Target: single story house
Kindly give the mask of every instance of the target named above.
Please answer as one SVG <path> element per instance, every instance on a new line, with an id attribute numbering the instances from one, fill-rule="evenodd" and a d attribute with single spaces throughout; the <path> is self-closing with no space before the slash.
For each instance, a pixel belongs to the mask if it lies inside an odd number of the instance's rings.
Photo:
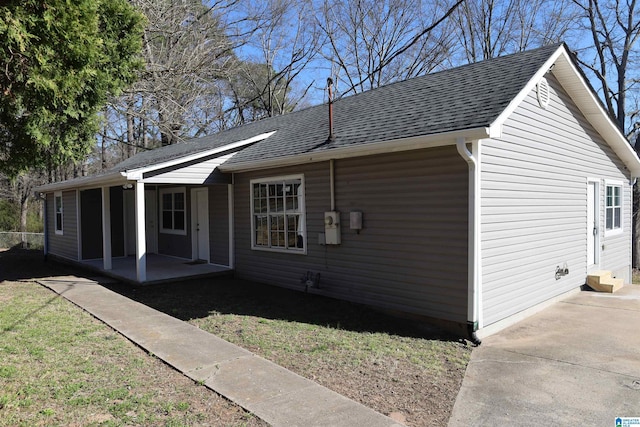
<path id="1" fill-rule="evenodd" d="M 101 174 L 45 185 L 36 190 L 46 199 L 46 254 L 96 267 L 139 283 L 152 282 L 154 273 L 164 268 L 166 274 L 186 268 L 211 268 L 203 271 L 232 271 L 237 277 L 362 303 L 438 321 L 471 334 L 486 335 L 581 287 L 590 271 L 606 269 L 629 284 L 631 274 L 632 187 L 640 172 L 640 160 L 618 127 L 609 116 L 565 44 L 557 44 L 410 79 L 325 104 L 233 128 L 214 135 L 138 154 Z"/>

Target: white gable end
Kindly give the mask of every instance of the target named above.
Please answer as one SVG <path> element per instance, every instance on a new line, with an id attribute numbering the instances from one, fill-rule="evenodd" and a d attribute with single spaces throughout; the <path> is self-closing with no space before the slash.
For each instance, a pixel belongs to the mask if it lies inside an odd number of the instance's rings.
<path id="1" fill-rule="evenodd" d="M 234 152 L 226 155 L 187 166 L 175 169 L 146 178 L 142 178 L 141 182 L 148 184 L 184 184 L 201 185 L 209 182 L 212 175 L 217 168 L 238 153 Z"/>

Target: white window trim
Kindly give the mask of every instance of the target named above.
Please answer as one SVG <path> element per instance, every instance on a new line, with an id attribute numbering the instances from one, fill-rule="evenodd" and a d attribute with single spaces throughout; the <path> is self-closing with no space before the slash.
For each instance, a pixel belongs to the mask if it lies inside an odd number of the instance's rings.
<path id="1" fill-rule="evenodd" d="M 308 246 L 306 219 L 306 192 L 304 174 L 294 174 L 296 175 L 273 176 L 273 177 L 254 179 L 250 180 L 249 192 L 250 202 L 251 240 L 251 250 L 273 252 L 306 255 Z M 256 231 L 254 217 L 254 203 L 253 188 L 254 184 L 267 183 L 272 183 L 295 179 L 300 179 L 302 192 L 303 196 L 300 205 L 302 230 L 301 231 L 303 239 L 303 248 L 288 248 L 290 249 L 257 246 L 255 240 Z"/>
<path id="2" fill-rule="evenodd" d="M 604 187 L 604 201 L 603 205 L 604 209 L 604 228 L 605 236 L 612 236 L 619 235 L 624 233 L 624 191 L 625 189 L 623 181 L 613 181 L 605 180 Z M 620 187 L 620 228 L 607 229 L 607 187 Z"/>
<path id="3" fill-rule="evenodd" d="M 63 235 L 64 229 L 64 202 L 61 190 L 54 193 L 54 198 L 53 202 L 54 206 L 54 229 L 56 235 Z M 62 228 L 58 229 L 57 218 L 58 211 L 57 200 L 60 196 L 60 203 L 61 223 L 61 227 Z"/>
<path id="4" fill-rule="evenodd" d="M 159 207 L 158 205 L 160 227 L 159 228 L 159 232 L 164 234 L 183 235 L 187 235 L 187 196 L 186 187 L 169 187 L 165 188 L 160 188 L 158 192 L 159 194 Z M 168 229 L 164 228 L 164 221 L 163 214 L 164 210 L 163 201 L 163 195 L 168 193 L 171 194 L 182 193 L 184 198 L 184 230 Z"/>

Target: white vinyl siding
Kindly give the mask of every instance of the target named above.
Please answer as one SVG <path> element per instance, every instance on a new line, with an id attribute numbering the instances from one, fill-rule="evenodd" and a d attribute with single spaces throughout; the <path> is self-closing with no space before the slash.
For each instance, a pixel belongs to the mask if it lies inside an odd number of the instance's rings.
<path id="1" fill-rule="evenodd" d="M 275 177 L 252 180 L 250 185 L 252 220 L 252 249 L 300 252 L 305 253 L 306 234 L 305 229 L 304 192 L 304 180 L 302 175 L 282 177 Z"/>
<path id="2" fill-rule="evenodd" d="M 628 219 L 625 209 L 629 209 L 631 193 L 623 164 L 586 120 L 552 75 L 548 74 L 550 101 L 546 109 L 540 107 L 534 89 L 504 124 L 501 139 L 482 140 L 481 221 L 483 327 L 585 284 L 587 270 L 587 232 L 592 232 L 593 225 L 587 225 L 587 194 L 589 178 L 596 178 L 601 181 L 599 199 L 599 229 L 604 230 L 604 185 L 607 180 L 621 181 L 623 230 Z M 599 243 L 603 246 L 599 267 L 621 275 L 630 269 L 630 235 L 625 231 L 615 236 L 604 236 Z M 567 264 L 570 273 L 556 280 L 555 270 Z"/>
<path id="3" fill-rule="evenodd" d="M 178 188 L 163 188 L 159 190 L 160 198 L 160 220 L 161 224 L 160 233 L 186 235 L 187 224 L 186 217 L 186 191 L 184 187 Z"/>

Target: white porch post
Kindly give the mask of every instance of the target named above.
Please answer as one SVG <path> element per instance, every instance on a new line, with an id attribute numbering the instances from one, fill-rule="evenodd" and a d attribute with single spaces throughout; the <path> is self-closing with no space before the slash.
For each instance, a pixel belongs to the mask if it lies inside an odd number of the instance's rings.
<path id="1" fill-rule="evenodd" d="M 102 222 L 103 244 L 103 266 L 104 270 L 112 270 L 112 259 L 111 236 L 110 200 L 110 187 L 102 187 Z"/>
<path id="2" fill-rule="evenodd" d="M 235 266 L 235 262 L 234 255 L 235 251 L 234 246 L 234 205 L 234 184 L 228 184 L 228 217 L 229 221 L 228 228 L 229 233 L 228 237 L 229 241 L 229 245 L 228 250 L 229 250 L 228 259 L 228 266 L 233 269 Z"/>
<path id="3" fill-rule="evenodd" d="M 135 217 L 136 239 L 136 274 L 138 283 L 146 281 L 146 241 L 145 218 L 145 194 L 144 183 L 136 181 L 135 186 Z"/>

